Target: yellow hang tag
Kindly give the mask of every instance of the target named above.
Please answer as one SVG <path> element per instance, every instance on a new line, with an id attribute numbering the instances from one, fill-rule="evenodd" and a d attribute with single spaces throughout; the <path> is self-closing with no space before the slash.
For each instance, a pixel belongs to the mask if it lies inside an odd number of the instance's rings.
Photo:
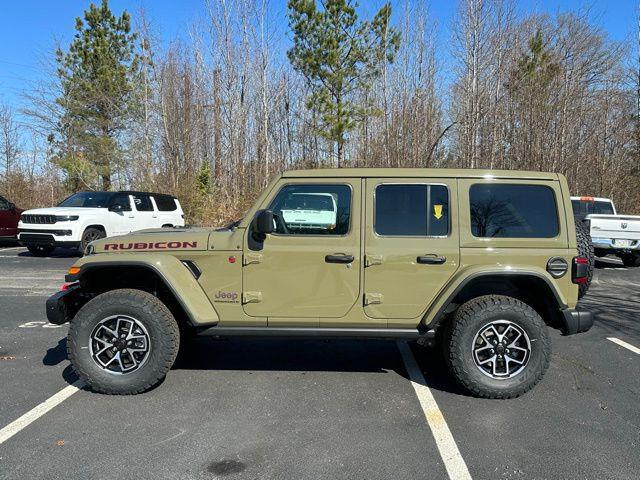
<path id="1" fill-rule="evenodd" d="M 436 219 L 440 219 L 442 216 L 442 206 L 441 204 L 438 204 L 434 205 L 434 216 Z"/>

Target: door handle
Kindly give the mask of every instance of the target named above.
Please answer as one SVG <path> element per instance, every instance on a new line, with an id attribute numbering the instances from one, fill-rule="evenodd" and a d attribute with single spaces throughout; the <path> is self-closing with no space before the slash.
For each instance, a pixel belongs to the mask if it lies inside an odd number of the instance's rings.
<path id="1" fill-rule="evenodd" d="M 446 262 L 446 257 L 442 256 L 430 255 L 426 255 L 422 256 L 418 256 L 417 259 L 417 263 L 420 264 L 428 264 L 432 265 L 443 264 Z"/>
<path id="2" fill-rule="evenodd" d="M 331 263 L 348 264 L 353 262 L 354 260 L 354 256 L 352 255 L 338 254 L 333 254 L 329 255 L 325 255 L 325 262 L 327 263 Z"/>

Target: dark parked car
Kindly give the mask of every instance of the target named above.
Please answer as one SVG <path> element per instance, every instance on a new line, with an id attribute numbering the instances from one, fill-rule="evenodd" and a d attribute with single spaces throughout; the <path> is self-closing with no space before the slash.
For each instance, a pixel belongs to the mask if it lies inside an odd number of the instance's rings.
<path id="1" fill-rule="evenodd" d="M 17 226 L 20 219 L 20 216 L 23 210 L 19 209 L 15 205 L 4 198 L 5 197 L 0 196 L 0 239 L 4 239 L 8 238 L 15 239 L 17 234 Z"/>

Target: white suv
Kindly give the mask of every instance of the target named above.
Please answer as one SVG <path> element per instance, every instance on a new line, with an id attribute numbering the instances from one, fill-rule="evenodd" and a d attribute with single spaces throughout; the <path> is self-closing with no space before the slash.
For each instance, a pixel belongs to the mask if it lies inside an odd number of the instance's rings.
<path id="1" fill-rule="evenodd" d="M 184 215 L 178 199 L 170 195 L 142 192 L 122 191 L 120 192 L 79 192 L 62 201 L 57 207 L 29 210 L 22 213 L 18 228 L 18 240 L 29 249 L 31 253 L 37 256 L 48 256 L 57 246 L 70 247 L 80 247 L 83 251 L 90 242 L 100 238 L 125 234 L 134 231 L 151 228 L 184 226 Z"/>

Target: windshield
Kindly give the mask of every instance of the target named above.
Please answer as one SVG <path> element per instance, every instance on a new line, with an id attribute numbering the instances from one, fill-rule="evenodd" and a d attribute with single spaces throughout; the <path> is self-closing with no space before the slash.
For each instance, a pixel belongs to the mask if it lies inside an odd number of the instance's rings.
<path id="1" fill-rule="evenodd" d="M 111 192 L 80 192 L 69 197 L 60 203 L 57 207 L 73 207 L 96 208 L 107 208 L 113 195 Z"/>
<path id="2" fill-rule="evenodd" d="M 604 214 L 609 214 L 613 215 L 614 213 L 613 207 L 611 202 L 601 201 L 573 200 L 572 199 L 572 204 L 573 210 L 575 215 Z"/>

